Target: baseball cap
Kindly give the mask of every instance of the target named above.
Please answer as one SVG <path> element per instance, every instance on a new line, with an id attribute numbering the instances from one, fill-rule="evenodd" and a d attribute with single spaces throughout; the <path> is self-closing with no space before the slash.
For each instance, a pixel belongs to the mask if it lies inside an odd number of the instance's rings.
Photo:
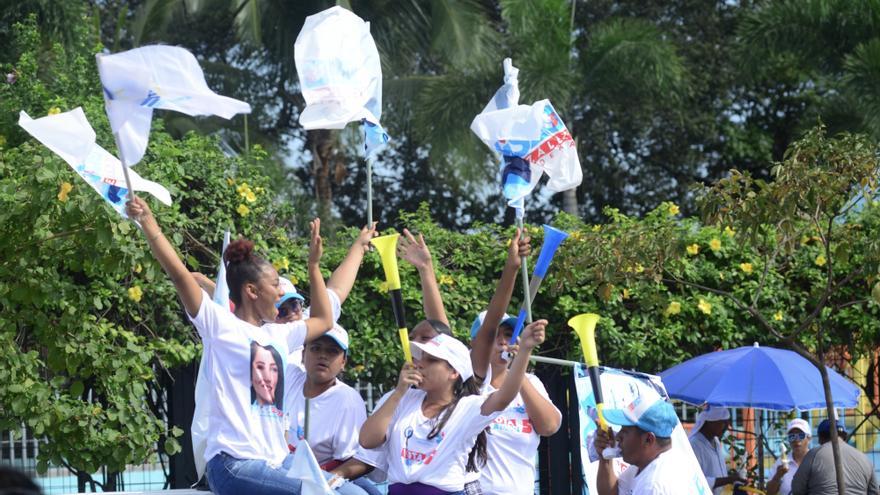
<path id="1" fill-rule="evenodd" d="M 292 298 L 295 298 L 304 301 L 304 297 L 298 293 L 293 283 L 288 279 L 283 277 L 279 277 L 279 284 L 280 288 L 284 291 L 284 294 L 279 301 L 275 303 L 276 308 L 280 307 L 282 303 Z"/>
<path id="2" fill-rule="evenodd" d="M 473 370 L 469 350 L 463 343 L 453 337 L 443 334 L 439 334 L 426 343 L 410 342 L 413 358 L 420 359 L 423 352 L 440 359 L 447 361 L 451 367 L 457 371 L 464 382 L 473 376 Z"/>
<path id="3" fill-rule="evenodd" d="M 347 353 L 349 346 L 349 337 L 347 331 L 337 323 L 334 323 L 333 327 L 323 335 L 332 339 L 338 344 L 343 351 Z"/>
<path id="4" fill-rule="evenodd" d="M 790 421 L 789 422 L 786 429 L 787 432 L 793 430 L 798 430 L 806 434 L 807 436 L 811 436 L 811 428 L 808 422 L 801 418 L 797 418 Z"/>
<path id="5" fill-rule="evenodd" d="M 653 401 L 641 395 L 623 409 L 604 410 L 602 414 L 608 423 L 621 426 L 635 426 L 644 431 L 649 432 L 660 438 L 669 438 L 679 422 L 673 406 L 661 398 L 657 398 Z"/>
<path id="6" fill-rule="evenodd" d="M 831 423 L 827 418 L 818 424 L 817 430 L 817 434 L 830 434 L 830 427 Z M 844 424 L 840 420 L 836 420 L 837 431 L 841 432 L 846 433 L 847 431 Z"/>
<path id="7" fill-rule="evenodd" d="M 482 325 L 486 315 L 488 311 L 481 311 L 474 320 L 471 327 L 470 334 L 471 339 L 475 338 L 479 330 Z M 504 324 L 507 320 L 511 319 L 510 315 L 504 312 L 503 319 L 501 324 Z M 514 317 L 513 319 L 514 323 L 516 321 Z"/>

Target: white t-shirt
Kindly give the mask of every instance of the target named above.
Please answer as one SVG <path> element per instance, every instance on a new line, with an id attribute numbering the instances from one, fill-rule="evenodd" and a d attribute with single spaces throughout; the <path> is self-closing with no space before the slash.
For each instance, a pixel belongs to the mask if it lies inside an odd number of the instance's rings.
<path id="1" fill-rule="evenodd" d="M 526 410 L 525 404 L 519 392 L 507 408 L 491 423 L 487 438 L 487 447 L 488 459 L 486 464 L 481 470 L 480 486 L 484 494 L 534 494 L 535 474 L 535 458 L 540 441 L 540 437 L 534 430 Z M 533 374 L 524 375 L 540 395 L 549 401 L 549 397 L 541 381 Z M 495 388 L 488 382 L 483 386 L 486 393 L 494 392 Z"/>
<path id="2" fill-rule="evenodd" d="M 266 460 L 272 466 L 279 466 L 289 452 L 283 436 L 289 422 L 284 409 L 284 374 L 290 347 L 302 346 L 307 334 L 306 324 L 301 321 L 285 324 L 267 324 L 257 327 L 237 318 L 226 309 L 218 305 L 203 291 L 202 302 L 197 315 L 191 319 L 205 345 L 205 363 L 209 394 L 206 403 L 211 425 L 204 456 L 206 463 L 221 451 L 240 459 Z"/>
<path id="3" fill-rule="evenodd" d="M 796 473 L 798 468 L 797 462 L 790 456 L 788 462 L 789 469 L 783 476 L 780 481 L 779 495 L 790 495 L 791 491 L 791 486 L 792 480 Z M 771 476 L 774 476 L 782 463 L 781 458 L 778 458 L 771 470 Z"/>
<path id="4" fill-rule="evenodd" d="M 701 494 L 703 490 L 703 474 L 696 470 L 689 470 L 685 467 L 690 463 L 675 450 L 671 449 L 662 453 L 656 458 L 640 473 L 637 466 L 631 465 L 621 474 L 618 480 L 618 495 L 694 495 Z"/>
<path id="5" fill-rule="evenodd" d="M 421 407 L 426 394 L 422 390 L 410 389 L 404 395 L 394 413 L 387 432 L 384 447 L 388 465 L 387 470 L 389 484 L 400 483 L 408 484 L 419 482 L 447 491 L 462 491 L 466 481 L 466 467 L 469 453 L 475 444 L 477 437 L 501 412 L 496 412 L 484 417 L 479 410 L 489 395 L 475 395 L 462 397 L 440 434 L 431 439 L 426 438 L 443 413 L 435 419 L 426 418 L 422 413 Z"/>
<path id="6" fill-rule="evenodd" d="M 713 487 L 717 478 L 727 476 L 727 470 L 724 459 L 724 452 L 719 440 L 716 438 L 708 439 L 702 432 L 698 432 L 690 436 L 689 440 L 699 464 L 704 474 L 709 487 Z M 723 486 L 712 489 L 715 495 L 721 495 L 724 490 Z"/>
<path id="7" fill-rule="evenodd" d="M 366 418 L 366 410 L 364 402 L 358 393 L 351 387 L 336 379 L 335 384 L 318 396 L 308 400 L 308 426 L 307 439 L 318 463 L 323 464 L 335 460 L 343 461 L 353 456 L 358 448 L 359 431 Z M 290 424 L 287 437 L 289 445 L 295 448 L 305 436 L 306 399 L 302 393 L 307 374 L 296 366 L 288 366 L 285 397 L 287 410 L 290 416 Z"/>
<path id="8" fill-rule="evenodd" d="M 327 288 L 326 290 L 330 304 L 333 322 L 337 323 L 341 315 L 341 303 L 339 297 L 334 290 Z M 288 358 L 288 362 L 302 369 L 304 345 L 301 345 L 295 348 L 292 348 Z M 308 308 L 304 308 L 302 318 L 304 321 L 310 317 L 310 307 Z M 311 441 L 309 446 L 312 446 Z"/>

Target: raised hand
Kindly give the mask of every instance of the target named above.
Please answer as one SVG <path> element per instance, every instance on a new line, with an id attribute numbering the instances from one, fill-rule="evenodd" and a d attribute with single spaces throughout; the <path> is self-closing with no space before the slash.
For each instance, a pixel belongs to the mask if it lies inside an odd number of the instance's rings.
<path id="1" fill-rule="evenodd" d="M 142 224 L 147 221 L 153 220 L 153 215 L 147 203 L 141 198 L 135 195 L 133 198 L 126 202 L 126 212 L 130 219 L 134 220 Z"/>
<path id="2" fill-rule="evenodd" d="M 320 235 L 320 218 L 315 218 L 310 224 L 310 235 L 309 253 L 308 264 L 317 264 L 319 263 L 323 253 L 323 248 L 322 239 Z"/>
<path id="3" fill-rule="evenodd" d="M 530 255 L 531 252 L 530 237 L 523 237 L 521 229 L 517 228 L 515 233 L 509 244 L 506 263 L 512 267 L 519 268 L 521 264 L 521 259 Z"/>
<path id="4" fill-rule="evenodd" d="M 519 345 L 522 350 L 526 351 L 530 351 L 543 343 L 545 339 L 545 329 L 547 324 L 547 320 L 541 319 L 527 325 L 520 336 Z"/>
<path id="5" fill-rule="evenodd" d="M 398 244 L 397 253 L 399 257 L 406 260 L 420 270 L 432 266 L 432 256 L 421 233 L 417 239 L 413 236 L 408 229 L 404 229 L 403 236 L 399 239 Z"/>
<path id="6" fill-rule="evenodd" d="M 372 222 L 374 224 L 363 227 L 360 232 L 358 236 L 354 242 L 352 247 L 360 246 L 365 254 L 371 248 L 370 240 L 378 235 L 376 230 L 377 222 Z"/>
<path id="7" fill-rule="evenodd" d="M 401 370 L 397 386 L 397 391 L 404 392 L 412 386 L 418 386 L 421 382 L 423 377 L 414 364 L 410 363 L 405 363 Z"/>
<path id="8" fill-rule="evenodd" d="M 601 454 L 604 449 L 610 447 L 615 447 L 615 441 L 613 432 L 599 428 L 596 432 L 593 441 L 596 452 Z"/>

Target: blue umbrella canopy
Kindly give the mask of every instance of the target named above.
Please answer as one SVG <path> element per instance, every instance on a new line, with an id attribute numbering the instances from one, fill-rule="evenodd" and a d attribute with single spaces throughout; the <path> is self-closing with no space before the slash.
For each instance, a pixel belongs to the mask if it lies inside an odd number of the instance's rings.
<path id="1" fill-rule="evenodd" d="M 717 406 L 758 408 L 773 410 L 804 410 L 825 408 L 825 395 L 819 370 L 803 357 L 792 351 L 756 345 L 701 355 L 664 371 L 660 375 L 670 397 L 697 405 L 708 404 Z M 852 408 L 857 406 L 860 391 L 858 387 L 835 371 L 827 367 L 835 407 Z"/>

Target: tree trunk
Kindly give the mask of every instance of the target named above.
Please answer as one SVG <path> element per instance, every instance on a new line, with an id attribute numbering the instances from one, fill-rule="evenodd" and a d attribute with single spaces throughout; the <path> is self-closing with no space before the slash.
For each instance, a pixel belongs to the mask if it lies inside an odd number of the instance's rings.
<path id="1" fill-rule="evenodd" d="M 803 347 L 795 341 L 789 339 L 787 341 L 792 349 L 797 353 L 812 363 L 819 370 L 823 385 L 826 403 L 826 413 L 828 418 L 831 423 L 831 434 L 832 450 L 835 468 L 836 479 L 838 488 L 838 495 L 845 495 L 845 489 L 841 459 L 836 425 L 836 419 L 829 377 L 824 362 L 824 356 L 822 348 L 822 333 L 820 328 L 817 337 L 817 350 L 818 358 L 810 353 Z"/>
<path id="2" fill-rule="evenodd" d="M 332 193 L 330 175 L 336 152 L 336 144 L 332 130 L 319 129 L 308 132 L 308 137 L 311 142 L 310 148 L 313 162 L 312 173 L 315 183 L 315 192 L 317 204 L 317 215 L 324 219 L 329 219 L 332 200 Z"/>
<path id="3" fill-rule="evenodd" d="M 820 369 L 826 401 L 826 410 L 828 419 L 830 423 L 830 429 L 832 448 L 838 492 L 838 495 L 845 495 L 845 488 L 843 472 L 841 461 L 836 422 L 836 418 L 833 401 L 827 370 L 823 364 Z"/>
<path id="4" fill-rule="evenodd" d="M 578 217 L 578 203 L 576 193 L 576 188 L 572 188 L 564 191 L 563 194 L 563 211 L 573 216 Z"/>

